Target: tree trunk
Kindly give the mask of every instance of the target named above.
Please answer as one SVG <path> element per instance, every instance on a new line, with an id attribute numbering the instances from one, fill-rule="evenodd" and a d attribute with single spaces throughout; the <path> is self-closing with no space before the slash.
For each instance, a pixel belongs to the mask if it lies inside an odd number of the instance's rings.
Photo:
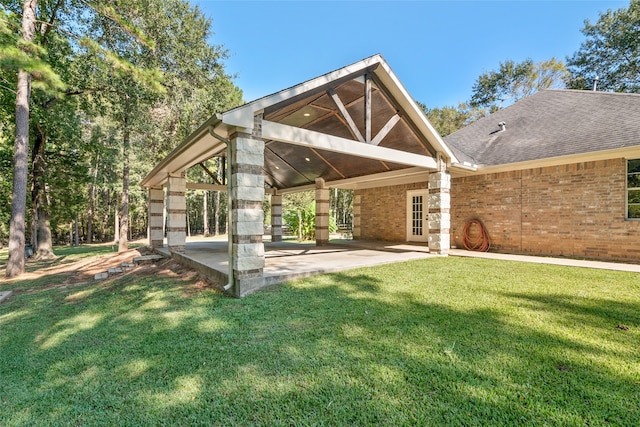
<path id="1" fill-rule="evenodd" d="M 95 184 L 97 179 L 98 167 L 100 157 L 97 154 L 96 158 L 94 170 L 92 172 L 92 180 L 89 184 L 88 189 L 88 201 L 87 224 L 87 243 L 90 244 L 93 242 L 93 220 L 95 209 L 95 200 L 96 194 Z"/>
<path id="2" fill-rule="evenodd" d="M 35 259 L 41 259 L 46 260 L 56 258 L 53 249 L 52 236 L 49 218 L 50 218 L 49 204 L 46 195 L 45 173 L 46 169 L 45 151 L 46 145 L 46 136 L 40 123 L 36 125 L 37 130 L 34 142 L 32 158 L 32 188 L 31 197 L 33 216 L 35 228 L 34 245 L 34 251 Z"/>
<path id="3" fill-rule="evenodd" d="M 115 225 L 114 226 L 114 243 L 118 243 L 119 241 L 120 227 L 120 214 L 117 207 L 118 206 L 114 207 L 114 217 L 115 215 L 114 221 Z"/>
<path id="4" fill-rule="evenodd" d="M 123 140 L 123 185 L 122 190 L 120 228 L 118 246 L 118 252 L 123 252 L 128 250 L 129 205 L 129 190 L 130 168 L 129 164 L 130 140 L 130 131 L 128 123 L 128 105 L 125 111 L 124 121 Z"/>
<path id="5" fill-rule="evenodd" d="M 77 215 L 76 213 L 74 226 L 75 230 L 75 235 L 74 246 L 79 246 L 79 240 L 78 221 L 78 213 Z"/>
<path id="6" fill-rule="evenodd" d="M 28 161 L 29 137 L 29 106 L 31 87 L 31 75 L 27 72 L 20 69 L 18 76 L 16 98 L 16 132 L 14 146 L 14 169 L 11 214 L 9 237 L 9 255 L 6 270 L 6 277 L 14 277 L 24 273 L 25 265 L 25 227 Z M 23 9 L 22 26 L 22 35 L 23 39 L 30 42 L 34 40 L 37 0 L 25 0 Z"/>

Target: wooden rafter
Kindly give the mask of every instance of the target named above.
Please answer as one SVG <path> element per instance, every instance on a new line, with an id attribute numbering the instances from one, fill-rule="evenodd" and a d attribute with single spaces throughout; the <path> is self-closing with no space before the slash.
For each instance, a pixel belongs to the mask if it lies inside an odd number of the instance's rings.
<path id="1" fill-rule="evenodd" d="M 436 169 L 437 165 L 436 161 L 431 157 L 379 146 L 375 146 L 370 144 L 354 147 L 353 141 L 348 139 L 325 134 L 301 128 L 281 124 L 264 120 L 262 124 L 262 132 L 263 138 L 305 147 L 345 154 L 356 155 L 360 157 L 391 162 L 411 166 L 415 166 L 430 169 Z"/>
<path id="2" fill-rule="evenodd" d="M 365 142 L 364 138 L 357 127 L 353 119 L 345 106 L 334 89 L 329 89 L 327 92 L 334 102 L 340 111 L 343 117 L 346 121 L 349 129 L 354 137 L 361 142 Z"/>
<path id="3" fill-rule="evenodd" d="M 310 182 L 314 182 L 315 181 L 311 179 L 301 172 L 279 155 L 272 149 L 268 147 L 268 143 L 265 149 L 267 149 L 275 156 L 284 163 L 295 172 L 306 180 Z"/>
<path id="4" fill-rule="evenodd" d="M 218 180 L 216 176 L 205 166 L 203 162 L 202 162 L 198 164 L 210 178 L 212 178 L 215 184 L 220 185 L 222 185 Z"/>
<path id="5" fill-rule="evenodd" d="M 264 174 L 268 175 L 273 181 L 278 183 L 281 187 L 284 187 L 284 183 L 283 183 L 279 180 L 272 174 L 267 171 L 267 170 L 263 168 L 263 170 Z"/>
<path id="6" fill-rule="evenodd" d="M 335 116 L 339 118 L 340 120 L 340 116 L 336 111 L 330 110 L 328 110 L 328 112 L 307 123 L 303 126 L 301 127 L 306 128 L 312 126 L 317 123 L 322 121 L 331 116 Z"/>
<path id="7" fill-rule="evenodd" d="M 370 143 L 373 145 L 379 145 L 382 140 L 386 137 L 400 119 L 400 114 L 396 114 L 391 117 Z"/>
<path id="8" fill-rule="evenodd" d="M 330 167 L 339 175 L 340 175 L 343 179 L 347 177 L 342 173 L 330 162 L 315 149 L 313 147 L 311 150 Z"/>
<path id="9" fill-rule="evenodd" d="M 366 72 L 365 77 L 364 93 L 365 103 L 364 113 L 365 133 L 365 143 L 371 143 L 372 131 L 371 129 L 372 125 L 372 86 L 370 74 Z"/>
<path id="10" fill-rule="evenodd" d="M 405 123 L 414 134 L 418 143 L 427 155 L 432 156 L 433 154 L 428 148 L 425 144 L 420 136 L 420 132 L 416 130 L 415 126 L 413 126 L 411 121 L 405 121 Z M 382 86 L 378 85 L 378 89 L 380 92 L 385 103 L 391 108 L 396 108 L 390 101 L 391 96 L 388 92 L 382 84 Z M 406 117 L 404 110 L 402 115 Z"/>

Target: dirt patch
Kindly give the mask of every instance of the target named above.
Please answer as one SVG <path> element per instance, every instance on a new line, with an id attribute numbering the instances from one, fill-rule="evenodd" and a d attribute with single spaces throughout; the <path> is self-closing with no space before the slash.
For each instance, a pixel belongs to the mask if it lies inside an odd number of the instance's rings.
<path id="1" fill-rule="evenodd" d="M 49 289 L 74 287 L 98 282 L 95 278 L 96 274 L 106 272 L 111 268 L 121 267 L 123 263 L 133 263 L 133 258 L 154 253 L 147 247 L 141 247 L 123 252 L 98 255 L 81 259 L 77 261 L 57 264 L 44 263 L 42 268 L 24 274 L 16 278 L 8 280 L 0 280 L 0 282 L 34 281 L 48 277 L 52 279 L 49 284 L 44 285 L 40 284 L 36 288 L 22 290 L 27 293 L 43 291 Z M 179 278 L 184 286 L 184 291 L 190 295 L 206 289 L 223 290 L 223 284 L 210 281 L 209 279 L 168 257 L 157 262 L 144 264 L 125 269 L 122 273 L 116 273 L 100 282 L 108 283 L 119 279 L 124 276 L 130 277 L 159 276 Z"/>

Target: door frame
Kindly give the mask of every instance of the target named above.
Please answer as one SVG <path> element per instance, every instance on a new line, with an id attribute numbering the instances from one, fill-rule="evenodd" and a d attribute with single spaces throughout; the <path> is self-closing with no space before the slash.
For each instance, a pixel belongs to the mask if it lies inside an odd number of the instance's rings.
<path id="1" fill-rule="evenodd" d="M 407 242 L 416 242 L 427 243 L 429 234 L 428 229 L 428 189 L 418 189 L 416 190 L 408 190 L 406 194 L 406 215 L 405 219 L 406 223 L 406 238 Z M 415 235 L 414 232 L 413 216 L 414 212 L 413 207 L 413 196 L 422 196 L 422 223 L 421 227 L 422 235 Z"/>

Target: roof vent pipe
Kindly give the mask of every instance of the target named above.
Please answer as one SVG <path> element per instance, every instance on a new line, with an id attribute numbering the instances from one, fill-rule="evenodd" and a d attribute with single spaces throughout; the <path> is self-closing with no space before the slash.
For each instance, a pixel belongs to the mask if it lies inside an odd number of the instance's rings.
<path id="1" fill-rule="evenodd" d="M 593 87 L 593 91 L 596 91 L 597 90 L 597 86 L 599 78 L 597 75 L 596 75 L 594 79 Z"/>
<path id="2" fill-rule="evenodd" d="M 500 132 L 505 131 L 506 129 L 506 122 L 502 121 L 498 124 L 500 127 Z"/>

